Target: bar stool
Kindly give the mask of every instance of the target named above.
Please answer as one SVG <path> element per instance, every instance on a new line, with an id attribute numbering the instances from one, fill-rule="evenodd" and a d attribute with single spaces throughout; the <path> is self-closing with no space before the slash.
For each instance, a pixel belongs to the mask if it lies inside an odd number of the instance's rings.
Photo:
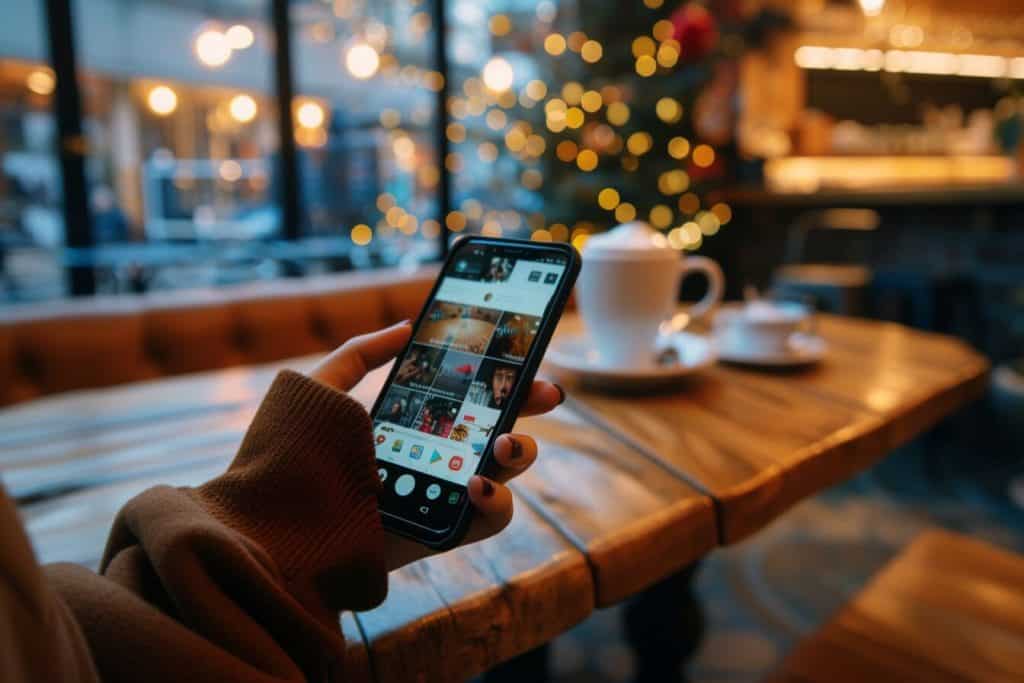
<path id="1" fill-rule="evenodd" d="M 872 280 L 872 271 L 866 264 L 870 255 L 868 240 L 863 237 L 878 228 L 881 219 L 875 211 L 864 209 L 828 209 L 803 213 L 788 230 L 783 265 L 776 269 L 773 278 L 773 289 L 778 298 L 808 300 L 821 310 L 844 315 L 863 315 L 866 310 L 867 292 Z M 803 263 L 806 249 L 812 231 L 844 231 L 860 237 L 856 240 L 846 240 L 847 253 L 835 256 L 846 262 Z"/>

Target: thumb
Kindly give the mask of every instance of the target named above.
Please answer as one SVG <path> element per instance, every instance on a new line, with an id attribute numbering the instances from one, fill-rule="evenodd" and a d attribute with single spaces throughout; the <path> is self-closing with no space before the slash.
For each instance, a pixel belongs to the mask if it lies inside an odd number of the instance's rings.
<path id="1" fill-rule="evenodd" d="M 347 391 L 357 384 L 367 373 L 389 361 L 397 355 L 409 341 L 412 326 L 408 319 L 385 329 L 351 338 L 317 364 L 310 374 L 313 379 L 342 391 Z"/>

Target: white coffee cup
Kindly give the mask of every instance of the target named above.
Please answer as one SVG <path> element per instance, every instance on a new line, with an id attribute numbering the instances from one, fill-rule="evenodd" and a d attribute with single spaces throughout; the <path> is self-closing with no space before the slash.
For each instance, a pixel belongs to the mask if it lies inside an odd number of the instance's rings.
<path id="1" fill-rule="evenodd" d="M 684 257 L 670 245 L 664 235 L 642 222 L 631 222 L 590 238 L 582 249 L 582 268 L 577 285 L 577 303 L 590 340 L 596 351 L 600 364 L 611 367 L 642 367 L 654 364 L 655 346 L 660 325 L 675 311 L 682 278 L 695 271 L 705 274 L 709 281 L 708 293 L 688 311 L 692 320 L 711 312 L 720 303 L 724 288 L 724 277 L 718 264 L 709 258 L 697 256 Z"/>
<path id="2" fill-rule="evenodd" d="M 715 315 L 714 330 L 716 341 L 721 348 L 740 353 L 779 353 L 788 350 L 793 335 L 802 331 L 809 331 L 812 320 L 811 309 L 799 303 L 757 300 L 749 302 L 724 305 Z"/>

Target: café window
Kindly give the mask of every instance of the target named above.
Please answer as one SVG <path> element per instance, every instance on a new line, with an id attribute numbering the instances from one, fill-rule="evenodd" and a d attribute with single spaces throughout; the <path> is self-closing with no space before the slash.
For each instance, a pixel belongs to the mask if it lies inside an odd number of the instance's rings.
<path id="1" fill-rule="evenodd" d="M 15 7 L 6 9 L 4 22 L 0 22 L 0 301 L 62 297 L 65 289 L 57 251 L 63 243 L 63 227 L 60 215 L 61 185 L 58 163 L 54 153 L 55 125 L 52 113 L 52 99 L 55 86 L 55 75 L 48 65 L 45 41 L 45 17 L 38 3 L 20 3 Z"/>

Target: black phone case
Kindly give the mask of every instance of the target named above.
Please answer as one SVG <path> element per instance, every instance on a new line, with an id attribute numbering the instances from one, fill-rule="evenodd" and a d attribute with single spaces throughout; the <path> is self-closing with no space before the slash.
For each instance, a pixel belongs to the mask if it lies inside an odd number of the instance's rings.
<path id="1" fill-rule="evenodd" d="M 519 249 L 525 248 L 539 252 L 555 250 L 567 255 L 566 275 L 559 286 L 559 290 L 549 303 L 542 320 L 542 326 L 523 365 L 524 370 L 515 389 L 510 407 L 502 416 L 495 428 L 487 449 L 481 456 L 480 464 L 475 474 L 486 473 L 491 465 L 493 445 L 498 436 L 509 432 L 517 420 L 520 407 L 528 395 L 541 361 L 570 296 L 581 267 L 580 256 L 572 245 L 561 243 L 540 243 L 523 240 L 469 236 L 461 239 L 453 244 L 439 274 L 413 327 L 414 331 L 418 329 L 436 295 L 442 276 L 460 250 L 472 245 L 493 246 L 509 246 Z M 448 535 L 439 540 L 418 535 L 413 525 L 406 525 L 390 515 L 382 515 L 383 524 L 386 529 L 438 551 L 446 550 L 457 546 L 467 532 L 472 517 L 468 494 L 462 503 L 456 522 Z M 375 415 L 396 374 L 398 366 L 397 362 L 392 368 L 371 411 L 371 415 Z M 401 353 L 399 357 L 404 356 L 408 349 L 408 345 Z"/>

